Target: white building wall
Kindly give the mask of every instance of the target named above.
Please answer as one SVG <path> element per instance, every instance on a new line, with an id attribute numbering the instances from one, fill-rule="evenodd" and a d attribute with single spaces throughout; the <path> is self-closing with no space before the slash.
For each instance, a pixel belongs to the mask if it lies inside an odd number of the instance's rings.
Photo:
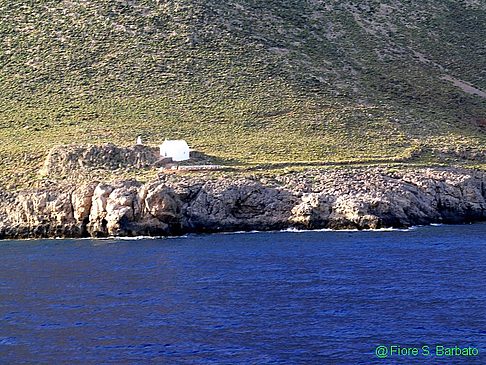
<path id="1" fill-rule="evenodd" d="M 160 153 L 161 157 L 170 157 L 174 161 L 181 161 L 188 160 L 190 156 L 189 155 L 190 152 L 188 144 L 183 140 L 166 140 L 161 144 L 160 149 Z"/>

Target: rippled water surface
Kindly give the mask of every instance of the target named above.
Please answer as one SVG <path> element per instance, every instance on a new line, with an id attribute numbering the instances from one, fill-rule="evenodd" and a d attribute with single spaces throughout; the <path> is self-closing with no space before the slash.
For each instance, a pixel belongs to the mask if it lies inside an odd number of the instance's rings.
<path id="1" fill-rule="evenodd" d="M 377 232 L 290 232 L 207 235 L 167 239 L 127 240 L 79 240 L 11 241 L 0 242 L 0 364 L 376 364 L 486 364 L 486 225 L 424 227 L 406 231 Z M 393 344 L 415 346 L 442 344 L 477 347 L 481 354 L 474 358 L 404 358 L 378 359 L 374 353 L 376 346 Z"/>

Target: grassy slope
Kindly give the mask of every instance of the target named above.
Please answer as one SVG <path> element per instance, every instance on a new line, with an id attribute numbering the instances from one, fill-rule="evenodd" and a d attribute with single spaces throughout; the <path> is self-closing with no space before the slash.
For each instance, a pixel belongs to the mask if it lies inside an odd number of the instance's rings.
<path id="1" fill-rule="evenodd" d="M 139 133 L 154 144 L 165 138 L 186 138 L 192 146 L 236 164 L 246 164 L 279 161 L 328 161 L 390 159 L 406 156 L 417 147 L 465 146 L 472 149 L 483 149 L 485 133 L 474 124 L 486 118 L 485 99 L 466 94 L 440 77 L 448 74 L 486 91 L 486 50 L 482 35 L 486 34 L 486 8 L 480 1 L 431 0 L 418 2 L 393 0 L 371 1 L 234 0 L 222 3 L 216 0 L 118 0 L 44 0 L 16 2 L 0 0 L 0 139 L 1 185 L 10 182 L 28 183 L 36 180 L 36 171 L 49 147 L 60 143 L 111 142 L 130 145 Z"/>

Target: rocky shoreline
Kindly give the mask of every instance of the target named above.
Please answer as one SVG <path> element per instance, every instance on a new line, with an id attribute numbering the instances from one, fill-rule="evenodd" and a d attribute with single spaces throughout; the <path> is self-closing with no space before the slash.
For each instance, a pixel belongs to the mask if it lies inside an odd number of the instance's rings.
<path id="1" fill-rule="evenodd" d="M 316 170 L 283 174 L 278 176 L 246 176 L 231 174 L 220 176 L 161 175 L 158 179 L 144 184 L 132 180 L 113 183 L 92 182 L 76 185 L 65 183 L 48 188 L 11 193 L 0 190 L 0 238 L 90 237 L 155 235 L 160 236 L 193 233 L 256 230 L 266 231 L 291 228 L 304 229 L 374 229 L 390 227 L 399 228 L 434 223 L 462 223 L 486 220 L 486 173 L 474 170 L 443 168 L 411 169 L 395 170 L 383 168 Z"/>

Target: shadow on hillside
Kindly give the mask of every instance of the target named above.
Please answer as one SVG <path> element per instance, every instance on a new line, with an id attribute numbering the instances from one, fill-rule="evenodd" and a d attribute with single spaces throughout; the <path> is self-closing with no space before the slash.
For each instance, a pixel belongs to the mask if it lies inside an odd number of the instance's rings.
<path id="1" fill-rule="evenodd" d="M 211 165 L 232 166 L 242 166 L 245 164 L 241 160 L 232 158 L 223 158 L 209 155 L 203 152 L 197 151 L 191 151 L 190 156 L 190 160 L 185 161 L 178 163 L 181 165 L 195 165 L 193 164 L 202 165 Z"/>

